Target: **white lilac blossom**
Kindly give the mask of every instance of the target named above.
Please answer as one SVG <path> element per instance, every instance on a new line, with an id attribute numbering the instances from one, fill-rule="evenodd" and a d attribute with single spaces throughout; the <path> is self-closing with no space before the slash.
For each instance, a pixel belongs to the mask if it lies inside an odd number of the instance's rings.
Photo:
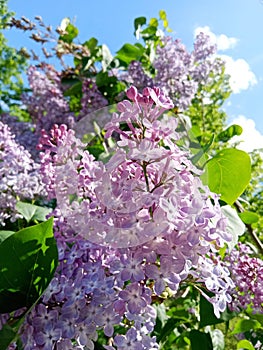
<path id="1" fill-rule="evenodd" d="M 39 171 L 39 165 L 33 161 L 29 152 L 26 150 L 15 141 L 15 135 L 11 134 L 9 127 L 0 121 L 0 190 L 1 194 L 0 199 L 0 225 L 5 225 L 7 219 L 8 220 L 15 221 L 22 216 L 16 211 L 16 203 L 20 200 L 32 200 L 40 196 L 45 194 L 45 192 L 41 182 Z"/>
<path id="2" fill-rule="evenodd" d="M 151 305 L 153 296 L 161 296 L 167 287 L 175 294 L 179 290 L 181 282 L 189 279 L 204 291 L 213 293 L 212 301 L 217 317 L 230 300 L 229 291 L 233 286 L 227 267 L 222 267 L 219 259 L 212 259 L 209 254 L 221 247 L 231 239 L 226 232 L 225 219 L 220 210 L 217 196 L 210 192 L 199 180 L 200 171 L 194 167 L 188 159 L 188 154 L 175 145 L 179 137 L 176 131 L 176 120 L 162 114 L 174 106 L 171 101 L 159 88 L 146 88 L 141 95 L 133 86 L 127 92 L 128 99 L 118 104 L 118 113 L 113 114 L 112 119 L 106 126 L 106 138 L 116 131 L 120 136 L 114 155 L 105 165 L 98 161 L 85 149 L 85 145 L 65 125 L 53 126 L 50 135 L 43 131 L 40 146 L 43 152 L 41 159 L 41 172 L 49 197 L 57 199 L 57 207 L 53 213 L 55 220 L 55 233 L 59 254 L 59 264 L 54 277 L 38 304 L 30 313 L 20 331 L 22 342 L 30 348 L 67 349 L 93 348 L 100 331 L 111 340 L 111 344 L 103 346 L 108 350 L 136 349 L 141 350 L 159 349 L 155 337 L 151 337 L 157 313 Z M 116 333 L 116 327 L 123 330 L 120 334 Z"/>

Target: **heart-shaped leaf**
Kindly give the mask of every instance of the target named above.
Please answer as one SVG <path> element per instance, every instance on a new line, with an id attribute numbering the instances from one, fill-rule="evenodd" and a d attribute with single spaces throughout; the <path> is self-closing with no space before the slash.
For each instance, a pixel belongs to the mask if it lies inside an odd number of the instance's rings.
<path id="1" fill-rule="evenodd" d="M 211 191 L 221 195 L 221 199 L 228 204 L 232 205 L 241 194 L 243 193 L 249 182 L 251 177 L 251 164 L 249 155 L 245 152 L 240 150 L 234 149 L 224 149 L 218 153 L 206 163 L 206 171 L 208 178 L 208 185 Z"/>

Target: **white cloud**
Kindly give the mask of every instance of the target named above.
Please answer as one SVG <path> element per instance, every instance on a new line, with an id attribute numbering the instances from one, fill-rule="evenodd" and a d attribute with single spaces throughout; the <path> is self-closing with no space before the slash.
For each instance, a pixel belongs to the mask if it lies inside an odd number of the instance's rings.
<path id="1" fill-rule="evenodd" d="M 209 26 L 206 26 L 202 27 L 197 27 L 194 31 L 194 36 L 196 37 L 198 33 L 202 32 L 209 36 L 211 40 L 211 42 L 217 45 L 218 52 L 219 51 L 224 51 L 235 47 L 238 41 L 238 39 L 234 37 L 229 37 L 224 34 L 217 35 L 211 31 L 210 27 Z"/>
<path id="2" fill-rule="evenodd" d="M 240 115 L 231 122 L 231 124 L 236 124 L 240 125 L 243 129 L 243 131 L 241 135 L 240 136 L 236 136 L 231 139 L 231 143 L 239 142 L 240 140 L 240 144 L 236 147 L 239 149 L 249 152 L 253 151 L 255 149 L 263 149 L 263 136 L 256 128 L 256 126 L 254 120 L 244 117 L 246 116 Z"/>
<path id="3" fill-rule="evenodd" d="M 235 60 L 231 57 L 227 55 L 220 55 L 220 56 L 225 62 L 226 74 L 230 74 L 230 80 L 229 82 L 233 93 L 239 93 L 243 90 L 245 90 L 254 85 L 257 84 L 257 80 L 255 75 L 251 70 L 249 65 L 246 60 L 242 59 L 238 58 L 240 59 Z"/>

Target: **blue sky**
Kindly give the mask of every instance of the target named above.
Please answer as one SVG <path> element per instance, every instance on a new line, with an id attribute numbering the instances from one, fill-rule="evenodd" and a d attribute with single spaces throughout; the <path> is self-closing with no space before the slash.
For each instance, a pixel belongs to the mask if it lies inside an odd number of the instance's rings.
<path id="1" fill-rule="evenodd" d="M 245 136 L 247 142 L 253 142 L 253 147 L 263 147 L 263 96 L 263 2 L 259 0 L 223 0 L 219 1 L 205 0 L 135 0 L 131 2 L 121 0 L 98 0 L 94 1 L 84 0 L 47 0 L 43 1 L 29 0 L 9 0 L 9 8 L 15 12 L 18 17 L 23 15 L 31 20 L 36 15 L 41 15 L 45 23 L 56 27 L 64 17 L 75 18 L 75 22 L 80 32 L 80 40 L 84 41 L 91 37 L 96 37 L 101 44 L 105 42 L 113 53 L 119 49 L 125 42 L 136 42 L 133 33 L 133 19 L 142 15 L 148 18 L 158 17 L 158 12 L 162 9 L 166 11 L 170 26 L 174 31 L 173 36 L 181 39 L 186 46 L 192 49 L 195 28 L 202 28 L 212 35 L 221 49 L 218 53 L 224 56 L 228 64 L 229 73 L 233 75 L 233 87 L 235 91 L 225 107 L 229 117 L 229 122 L 238 121 L 248 129 Z M 9 44 L 16 47 L 32 47 L 32 43 L 21 33 L 14 31 L 8 33 Z"/>

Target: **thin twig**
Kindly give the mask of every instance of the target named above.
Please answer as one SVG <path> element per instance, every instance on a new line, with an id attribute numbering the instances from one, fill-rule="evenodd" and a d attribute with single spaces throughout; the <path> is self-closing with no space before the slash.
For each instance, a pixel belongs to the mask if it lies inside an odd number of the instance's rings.
<path id="1" fill-rule="evenodd" d="M 245 224 L 246 227 L 248 232 L 253 240 L 259 251 L 262 256 L 263 254 L 263 244 L 254 231 L 251 224 Z M 240 201 L 237 200 L 234 204 L 237 209 L 237 211 L 241 213 L 245 211 L 245 210 L 240 202 Z"/>

